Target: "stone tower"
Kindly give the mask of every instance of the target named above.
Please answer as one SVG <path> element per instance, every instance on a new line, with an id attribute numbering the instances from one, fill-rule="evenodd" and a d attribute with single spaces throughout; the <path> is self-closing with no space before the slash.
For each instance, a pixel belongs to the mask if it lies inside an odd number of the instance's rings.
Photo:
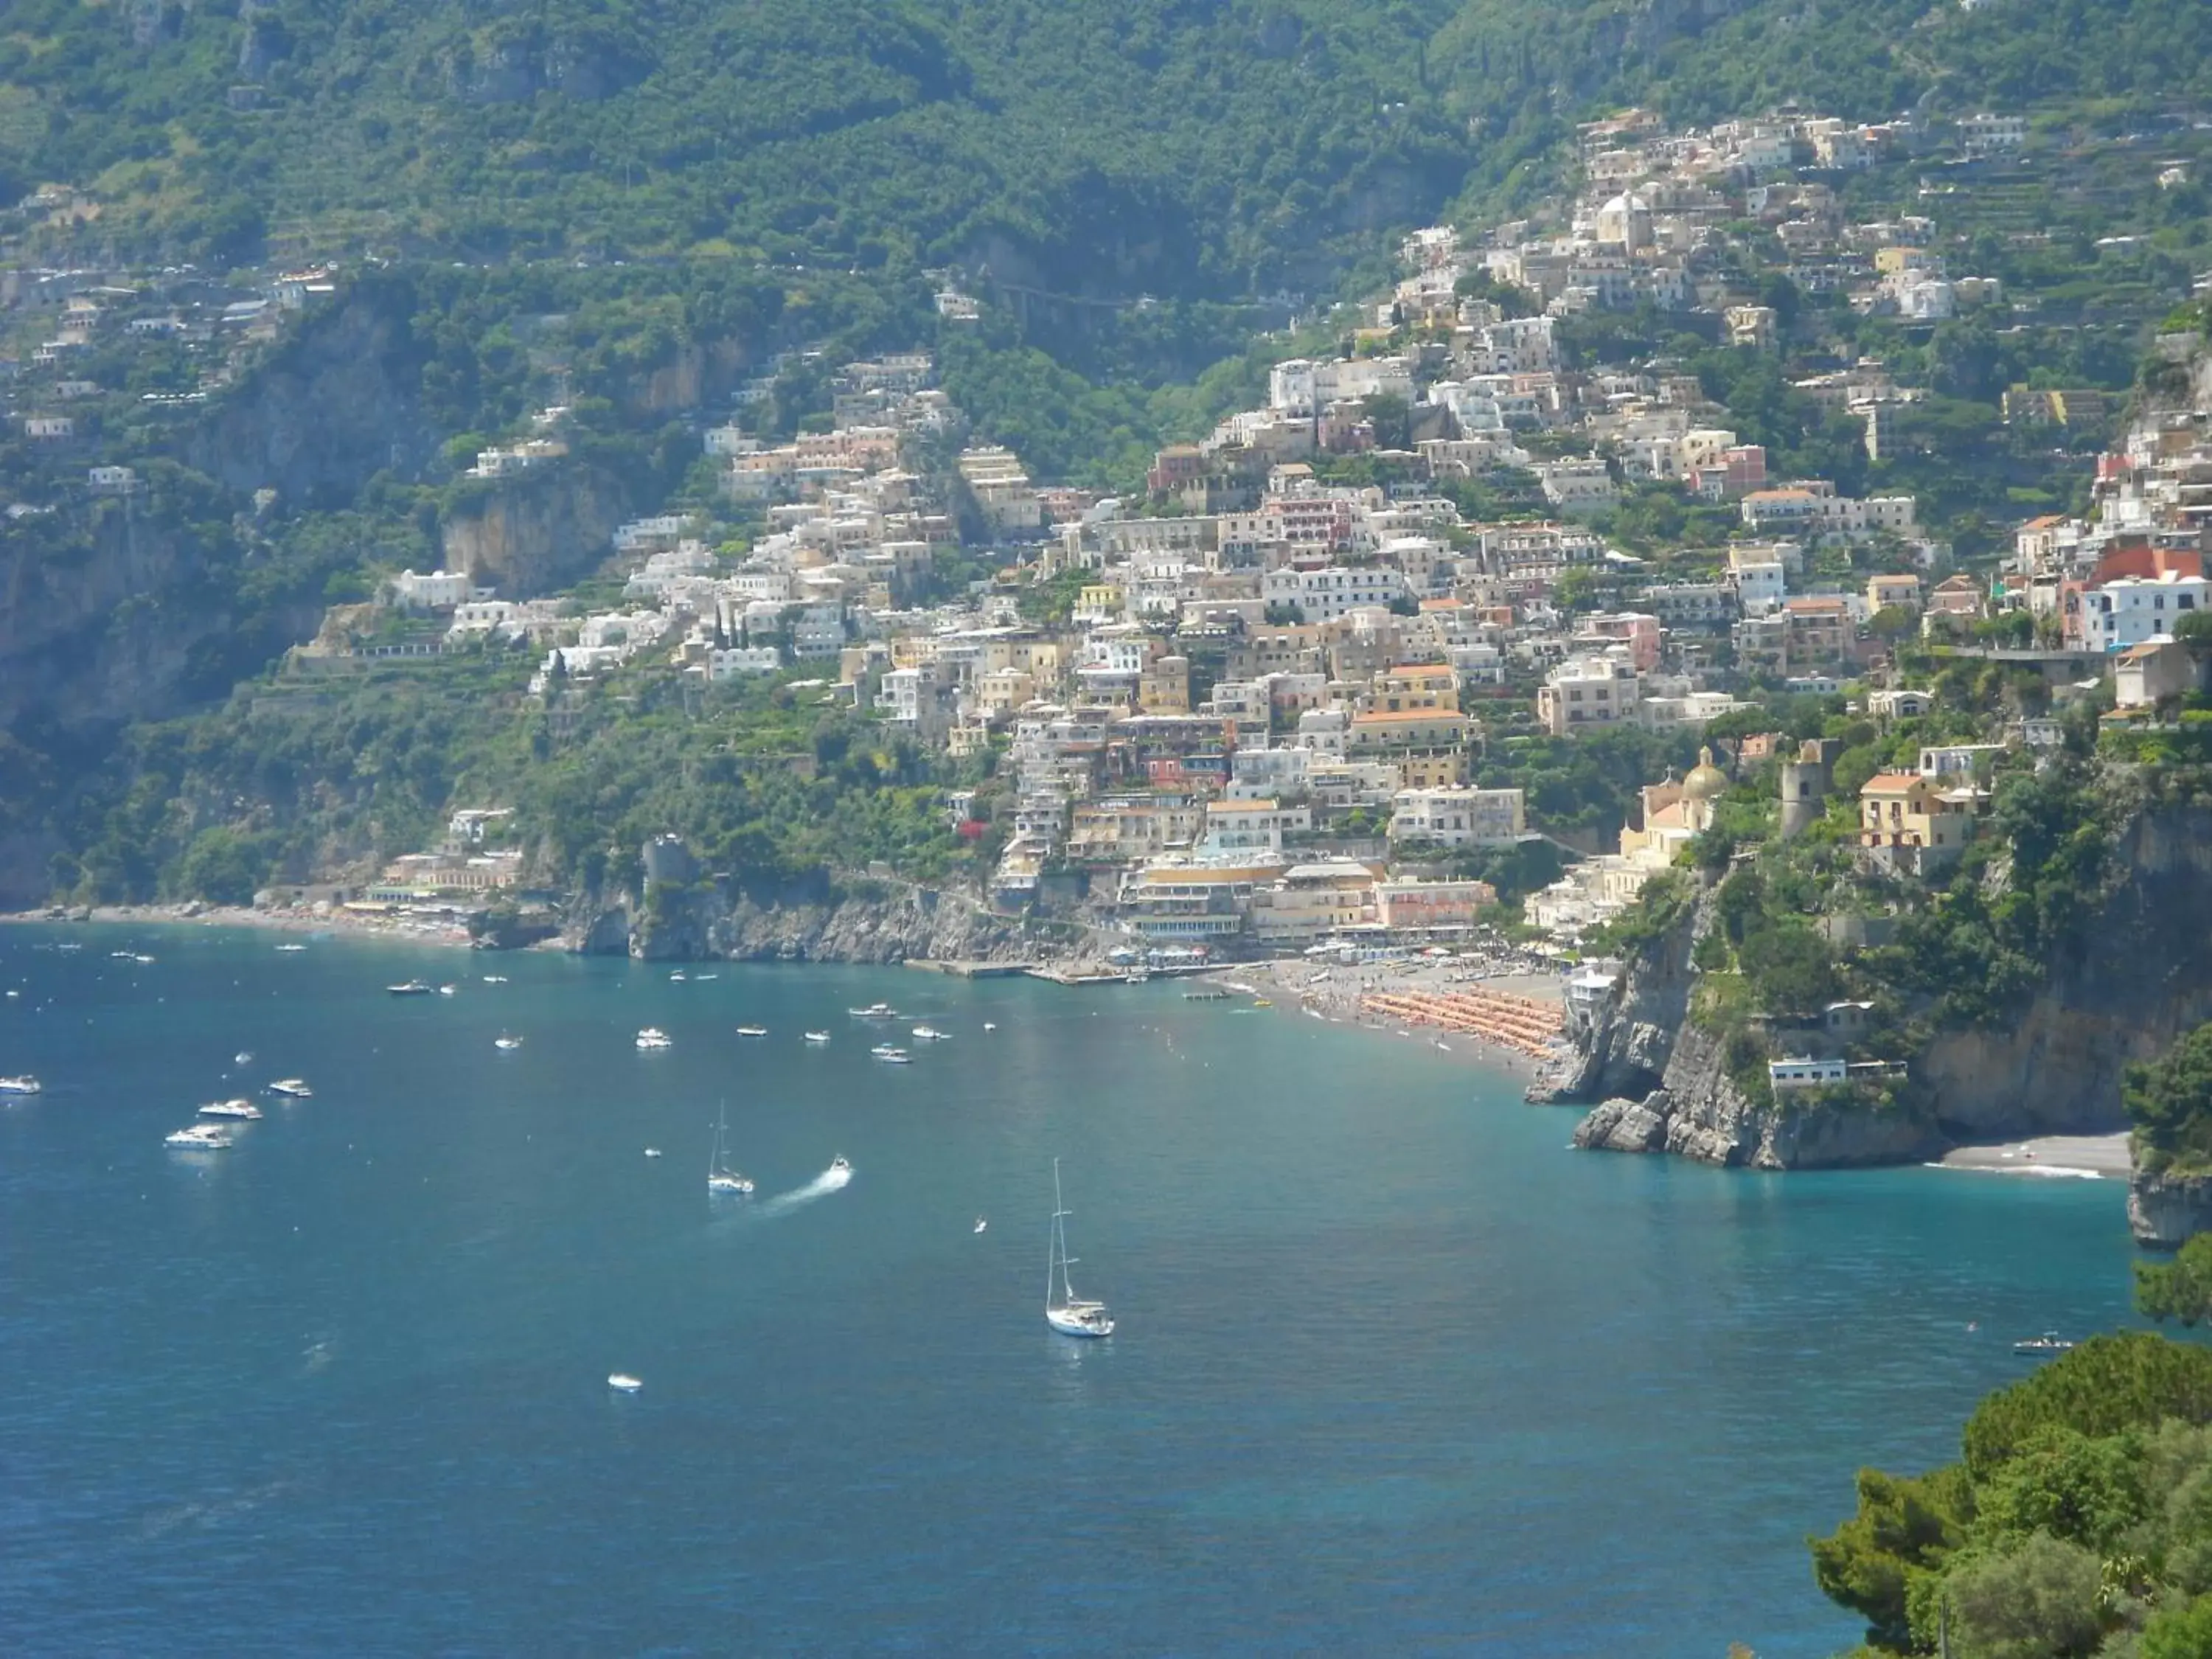
<path id="1" fill-rule="evenodd" d="M 1786 840 L 1797 835 L 1822 816 L 1832 782 L 1833 763 L 1844 745 L 1837 739 L 1805 739 L 1794 759 L 1784 759 L 1780 768 L 1780 836 Z"/>

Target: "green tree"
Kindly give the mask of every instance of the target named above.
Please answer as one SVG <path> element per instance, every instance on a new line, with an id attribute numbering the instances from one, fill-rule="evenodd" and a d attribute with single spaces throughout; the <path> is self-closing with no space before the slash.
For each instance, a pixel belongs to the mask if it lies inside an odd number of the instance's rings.
<path id="1" fill-rule="evenodd" d="M 2212 1021 L 2189 1032 L 2154 1063 L 2130 1065 L 2123 1074 L 2122 1104 L 2135 1128 L 2139 1146 L 2159 1168 L 2179 1163 L 2194 1165 L 2212 1158 Z"/>
<path id="2" fill-rule="evenodd" d="M 1961 1566 L 1946 1583 L 1944 1595 L 1956 1619 L 1955 1644 L 1961 1659 L 2083 1659 L 2094 1653 L 2104 1632 L 2100 1607 L 2100 1562 L 2094 1552 L 2044 1534 L 2035 1534 L 2008 1554 L 1985 1557 Z"/>
<path id="3" fill-rule="evenodd" d="M 2135 1304 L 2142 1315 L 2161 1323 L 2171 1319 L 2190 1328 L 2212 1317 L 2212 1232 L 2187 1239 L 2170 1264 L 2135 1263 Z"/>

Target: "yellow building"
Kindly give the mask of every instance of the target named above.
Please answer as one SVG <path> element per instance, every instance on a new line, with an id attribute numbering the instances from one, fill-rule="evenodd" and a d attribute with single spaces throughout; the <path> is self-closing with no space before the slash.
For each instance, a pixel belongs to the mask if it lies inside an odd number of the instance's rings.
<path id="1" fill-rule="evenodd" d="M 1861 848 L 1904 854 L 1912 863 L 1942 862 L 1956 856 L 1973 835 L 1980 798 L 1972 787 L 1944 788 L 1939 780 L 1912 773 L 1891 773 L 1875 775 L 1861 790 Z"/>

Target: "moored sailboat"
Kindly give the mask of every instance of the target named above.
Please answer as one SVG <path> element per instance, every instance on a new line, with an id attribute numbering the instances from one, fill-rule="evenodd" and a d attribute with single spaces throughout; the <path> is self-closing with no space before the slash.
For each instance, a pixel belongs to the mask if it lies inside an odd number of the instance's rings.
<path id="1" fill-rule="evenodd" d="M 726 1113 L 725 1106 L 719 1114 L 708 1184 L 711 1194 L 750 1195 L 755 1189 L 754 1181 L 730 1168 L 726 1150 Z"/>
<path id="2" fill-rule="evenodd" d="M 1074 1259 L 1068 1255 L 1065 1223 L 1069 1214 L 1061 1198 L 1059 1158 L 1054 1159 L 1055 1207 L 1052 1216 L 1045 1316 L 1053 1330 L 1079 1338 L 1102 1338 L 1112 1335 L 1115 1324 L 1105 1303 L 1076 1297 L 1067 1272 Z"/>

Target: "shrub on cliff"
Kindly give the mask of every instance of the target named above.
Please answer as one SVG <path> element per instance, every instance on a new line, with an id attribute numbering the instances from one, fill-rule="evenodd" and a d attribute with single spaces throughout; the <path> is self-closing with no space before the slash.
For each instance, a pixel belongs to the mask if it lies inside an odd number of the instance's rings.
<path id="1" fill-rule="evenodd" d="M 2187 1033 L 2154 1063 L 2130 1065 L 2123 1075 L 2122 1102 L 2135 1130 L 2139 1160 L 2145 1169 L 2155 1172 L 2179 1167 L 2193 1169 L 2212 1164 L 2212 1022 Z"/>

